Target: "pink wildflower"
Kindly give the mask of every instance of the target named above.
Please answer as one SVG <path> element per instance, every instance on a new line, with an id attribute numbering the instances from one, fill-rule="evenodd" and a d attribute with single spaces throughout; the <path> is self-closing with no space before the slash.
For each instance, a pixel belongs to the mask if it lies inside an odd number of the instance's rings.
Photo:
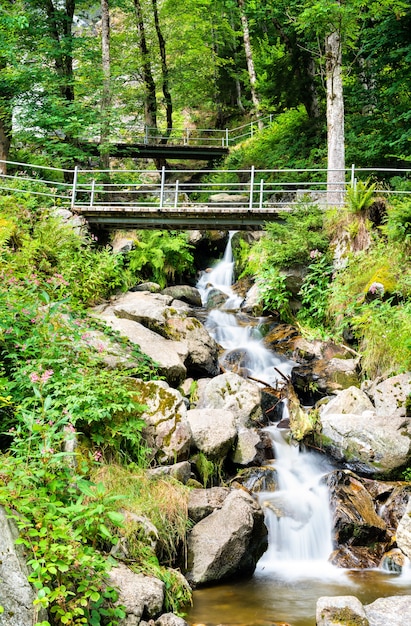
<path id="1" fill-rule="evenodd" d="M 46 370 L 41 376 L 41 382 L 44 384 L 50 379 L 54 372 L 52 369 L 48 369 L 50 370 Z"/>
<path id="2" fill-rule="evenodd" d="M 40 382 L 40 377 L 37 372 L 32 372 L 29 376 L 30 380 L 32 383 L 36 383 Z"/>
<path id="3" fill-rule="evenodd" d="M 95 461 L 97 462 L 101 462 L 103 456 L 101 452 L 102 451 L 96 450 L 93 455 Z"/>

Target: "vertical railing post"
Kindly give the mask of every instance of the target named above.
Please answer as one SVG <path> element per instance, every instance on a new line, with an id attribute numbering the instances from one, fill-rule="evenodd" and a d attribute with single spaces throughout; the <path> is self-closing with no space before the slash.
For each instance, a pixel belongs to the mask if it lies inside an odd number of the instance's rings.
<path id="1" fill-rule="evenodd" d="M 71 209 L 73 209 L 75 205 L 77 187 L 78 173 L 78 166 L 75 166 L 74 170 L 73 179 L 72 193 L 71 204 Z"/>
<path id="2" fill-rule="evenodd" d="M 259 203 L 259 207 L 260 211 L 262 209 L 263 201 L 263 195 L 264 191 L 263 189 L 264 185 L 264 181 L 262 178 L 260 181 L 260 192 Z"/>
<path id="3" fill-rule="evenodd" d="M 95 179 L 93 179 L 92 182 L 90 197 L 90 208 L 92 208 L 94 203 L 95 187 Z"/>
<path id="4" fill-rule="evenodd" d="M 355 164 L 352 164 L 351 169 L 351 186 L 353 189 L 356 185 L 355 172 Z"/>
<path id="5" fill-rule="evenodd" d="M 250 191 L 249 206 L 249 210 L 252 210 L 253 206 L 253 197 L 254 187 L 255 167 L 253 166 L 251 167 L 250 178 Z"/>
<path id="6" fill-rule="evenodd" d="M 149 131 L 148 126 L 149 125 L 145 124 L 144 142 L 144 143 L 146 146 L 149 142 Z"/>
<path id="7" fill-rule="evenodd" d="M 225 136 L 226 146 L 228 149 L 229 145 L 229 131 L 227 127 L 225 130 Z"/>
<path id="8" fill-rule="evenodd" d="M 179 181 L 177 178 L 176 182 L 175 193 L 175 197 L 174 208 L 177 209 L 178 203 L 178 199 L 179 185 Z"/>
<path id="9" fill-rule="evenodd" d="M 254 132 L 254 126 L 253 122 L 251 122 L 250 127 L 250 136 L 252 139 Z"/>
<path id="10" fill-rule="evenodd" d="M 184 145 L 189 145 L 189 128 L 186 128 L 184 131 L 183 138 L 184 136 L 183 141 Z"/>
<path id="11" fill-rule="evenodd" d="M 163 166 L 161 172 L 161 178 L 160 197 L 160 210 L 162 209 L 163 205 L 164 194 L 165 176 L 165 166 Z"/>

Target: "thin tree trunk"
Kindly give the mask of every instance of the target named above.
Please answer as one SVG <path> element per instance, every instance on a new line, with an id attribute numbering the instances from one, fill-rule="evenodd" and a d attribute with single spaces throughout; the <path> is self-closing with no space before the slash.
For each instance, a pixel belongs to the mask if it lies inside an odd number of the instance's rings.
<path id="1" fill-rule="evenodd" d="M 336 31 L 326 37 L 326 77 L 327 99 L 327 136 L 328 158 L 327 181 L 327 202 L 329 206 L 340 206 L 344 203 L 345 191 L 345 148 L 344 125 L 344 106 L 342 76 L 342 57 L 340 33 Z"/>
<path id="2" fill-rule="evenodd" d="M 148 128 L 153 128 L 157 135 L 157 111 L 156 88 L 151 69 L 149 54 L 146 38 L 142 9 L 140 0 L 134 0 L 134 5 L 135 9 L 138 33 L 139 33 L 139 46 L 142 59 L 143 80 L 145 87 L 145 96 L 144 100 L 145 116 L 145 123 Z"/>
<path id="3" fill-rule="evenodd" d="M 162 143 L 166 143 L 169 136 L 172 130 L 172 113 L 173 111 L 171 95 L 169 89 L 169 74 L 166 55 L 166 46 L 164 38 L 161 31 L 159 20 L 157 0 L 152 0 L 155 27 L 159 46 L 161 60 L 162 82 L 162 88 L 166 110 L 166 120 L 167 124 L 166 135 Z"/>
<path id="4" fill-rule="evenodd" d="M 10 108 L 7 102 L 3 104 L 0 100 L 0 175 L 5 175 L 7 172 L 7 163 L 12 135 L 12 116 Z"/>
<path id="5" fill-rule="evenodd" d="M 109 169 L 110 165 L 110 157 L 108 144 L 110 133 L 111 109 L 111 73 L 110 50 L 110 19 L 109 4 L 108 0 L 101 0 L 102 19 L 101 26 L 102 58 L 103 85 L 102 89 L 101 112 L 100 152 L 102 164 L 104 169 Z"/>
<path id="6" fill-rule="evenodd" d="M 244 0 L 238 0 L 238 4 L 240 11 L 240 15 L 242 26 L 244 45 L 251 92 L 252 101 L 258 118 L 258 126 L 260 129 L 264 126 L 260 118 L 260 101 L 257 93 L 256 86 L 257 81 L 253 57 L 248 21 L 245 11 L 244 4 Z"/>

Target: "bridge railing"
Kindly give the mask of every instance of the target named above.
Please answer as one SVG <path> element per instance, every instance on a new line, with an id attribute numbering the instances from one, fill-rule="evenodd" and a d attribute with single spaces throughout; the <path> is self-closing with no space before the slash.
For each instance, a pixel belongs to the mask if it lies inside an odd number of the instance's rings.
<path id="1" fill-rule="evenodd" d="M 14 162 L 7 162 L 9 174 L 0 176 L 0 192 L 12 193 L 17 197 L 30 195 L 42 198 L 45 206 L 49 206 L 92 211 L 114 206 L 123 211 L 141 208 L 156 210 L 171 210 L 187 207 L 202 209 L 208 207 L 223 211 L 282 210 L 291 210 L 302 202 L 316 203 L 325 206 L 327 202 L 327 169 L 293 169 L 259 170 L 252 168 L 245 170 L 176 170 L 163 168 L 160 172 L 156 170 L 113 170 L 107 171 L 76 168 L 71 170 Z M 345 187 L 355 186 L 357 180 L 377 182 L 375 193 L 387 197 L 411 197 L 411 169 L 357 168 L 353 166 L 345 170 Z"/>
<path id="2" fill-rule="evenodd" d="M 259 123 L 265 125 L 271 124 L 274 118 L 273 115 L 267 115 L 243 125 L 233 128 L 216 129 L 188 127 L 168 129 L 162 132 L 157 128 L 146 125 L 142 134 L 136 137 L 142 139 L 145 144 L 159 144 L 166 141 L 173 144 L 192 146 L 219 146 L 227 148 L 253 136 L 259 129 Z"/>
<path id="3" fill-rule="evenodd" d="M 112 171 L 104 173 L 111 178 L 108 182 L 86 177 L 96 175 L 93 171 L 76 171 L 73 185 L 72 206 L 80 208 L 93 207 L 98 210 L 107 206 L 127 209 L 132 206 L 145 208 L 150 207 L 156 210 L 175 209 L 186 207 L 203 209 L 207 206 L 230 211 L 247 211 L 268 209 L 291 210 L 302 202 L 316 203 L 325 207 L 330 189 L 326 169 L 296 169 L 258 170 L 253 167 L 247 170 L 175 170 L 162 168 L 161 172 L 153 171 L 139 171 L 121 172 L 122 176 L 127 178 L 127 183 L 117 181 Z M 343 170 L 346 182 L 343 186 L 337 185 L 331 191 L 341 192 L 341 199 L 349 186 L 354 187 L 358 180 L 376 179 L 378 174 L 386 180 L 375 188 L 375 193 L 386 196 L 411 194 L 411 180 L 408 189 L 398 190 L 390 187 L 387 181 L 395 176 L 402 176 L 403 180 L 409 179 L 411 170 L 402 170 L 379 168 L 357 168 L 353 165 L 350 169 Z M 131 175 L 135 177 L 133 182 Z"/>

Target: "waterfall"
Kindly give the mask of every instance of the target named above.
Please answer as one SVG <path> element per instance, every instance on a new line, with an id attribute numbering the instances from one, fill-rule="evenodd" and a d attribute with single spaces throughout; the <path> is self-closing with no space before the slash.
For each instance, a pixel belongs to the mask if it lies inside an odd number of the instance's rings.
<path id="1" fill-rule="evenodd" d="M 263 492 L 258 495 L 264 510 L 269 534 L 269 547 L 258 566 L 259 571 L 280 568 L 283 573 L 288 571 L 301 574 L 304 569 L 311 573 L 315 563 L 323 569 L 332 550 L 331 525 L 327 487 L 320 482 L 324 472 L 318 456 L 300 450 L 299 446 L 288 443 L 285 436 L 287 431 L 280 430 L 274 425 L 266 429 L 272 439 L 275 459 L 274 464 L 279 488 L 274 492 Z M 209 332 L 225 351 L 220 360 L 223 364 L 232 350 L 241 355 L 242 366 L 250 376 L 273 386 L 280 377 L 278 371 L 287 376 L 291 371 L 294 363 L 264 347 L 258 327 L 239 325 L 233 310 L 240 307 L 242 299 L 235 295 L 232 289 L 234 264 L 231 244 L 233 233 L 230 234 L 223 259 L 211 271 L 204 273 L 197 285 L 205 305 L 211 289 L 217 289 L 229 296 L 222 309 L 210 310 L 206 323 Z"/>
<path id="2" fill-rule="evenodd" d="M 287 431 L 271 426 L 266 429 L 272 437 L 275 459 L 272 463 L 276 471 L 277 485 L 276 492 L 259 492 L 259 500 L 265 512 L 269 536 L 269 548 L 258 564 L 258 571 L 276 571 L 286 576 L 324 574 L 325 570 L 331 570 L 328 559 L 333 549 L 328 489 L 322 481 L 324 474 L 323 459 L 315 454 L 300 450 L 298 445 L 286 442 Z"/>

